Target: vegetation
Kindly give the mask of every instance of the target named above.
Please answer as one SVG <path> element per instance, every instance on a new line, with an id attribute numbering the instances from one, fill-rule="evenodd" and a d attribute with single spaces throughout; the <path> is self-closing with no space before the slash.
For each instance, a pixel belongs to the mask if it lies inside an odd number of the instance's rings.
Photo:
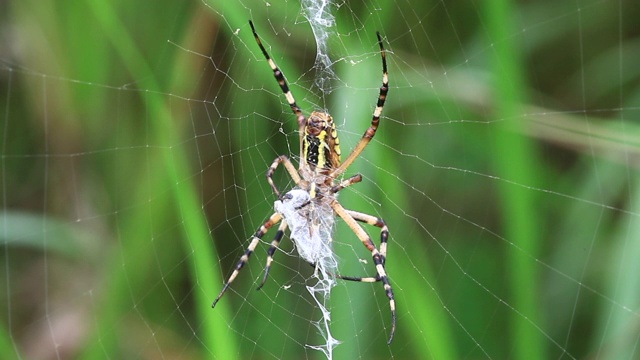
<path id="1" fill-rule="evenodd" d="M 320 358 L 321 353 L 306 346 L 322 343 L 312 322 L 320 317 L 304 287 L 312 269 L 298 258 L 288 238 L 284 241 L 267 284 L 257 293 L 271 232 L 215 310 L 210 306 L 253 234 L 273 210 L 274 197 L 263 175 L 278 154 L 297 155 L 298 139 L 295 121 L 250 33 L 248 20 L 252 18 L 270 53 L 285 73 L 303 110 L 327 107 L 338 123 L 343 153 L 352 148 L 368 125 L 381 77 L 375 31 L 381 31 L 388 51 L 390 90 L 379 133 L 347 174 L 363 173 L 364 181 L 340 194 L 344 206 L 383 217 L 391 230 L 387 268 L 395 290 L 399 316 L 395 341 L 388 347 L 389 309 L 381 284 L 340 283 L 332 295 L 333 333 L 343 343 L 336 348 L 335 358 L 631 358 L 638 354 L 640 289 L 637 281 L 640 241 L 636 161 L 640 93 L 638 7 L 626 2 L 510 2 L 506 0 L 455 3 L 413 1 L 342 3 L 333 9 L 337 21 L 328 43 L 337 76 L 331 94 L 314 87 L 316 43 L 298 2 L 224 1 L 84 1 L 18 0 L 5 2 L 0 13 L 0 215 L 1 269 L 0 353 L 17 358 Z M 369 254 L 343 224 L 338 224 L 335 240 L 341 273 L 357 276 L 374 273 Z M 275 176 L 282 189 L 291 184 L 283 170 Z M 377 240 L 378 228 L 366 229 Z"/>

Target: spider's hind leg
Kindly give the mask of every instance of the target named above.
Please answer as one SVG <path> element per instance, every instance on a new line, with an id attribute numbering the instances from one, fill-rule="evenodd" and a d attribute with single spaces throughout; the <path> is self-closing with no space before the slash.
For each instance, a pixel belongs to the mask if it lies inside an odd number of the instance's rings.
<path id="1" fill-rule="evenodd" d="M 337 277 L 347 280 L 363 282 L 374 282 L 381 281 L 387 297 L 389 300 L 389 305 L 392 319 L 389 339 L 388 344 L 392 342 L 395 333 L 396 325 L 396 309 L 394 293 L 385 269 L 387 242 L 389 234 L 387 226 L 383 220 L 374 216 L 358 212 L 345 209 L 338 201 L 334 201 L 331 206 L 339 217 L 340 216 L 361 241 L 366 248 L 371 252 L 373 260 L 377 273 L 375 277 L 369 277 L 361 278 L 357 277 L 339 276 Z M 369 236 L 358 223 L 358 221 L 381 228 L 380 250 L 378 250 Z"/>
<path id="2" fill-rule="evenodd" d="M 213 302 L 211 307 L 214 307 L 220 299 L 225 293 L 228 289 L 231 284 L 248 261 L 250 256 L 254 251 L 262 237 L 263 237 L 270 228 L 282 220 L 282 215 L 278 213 L 274 213 L 255 233 L 251 242 L 238 262 L 233 272 L 229 278 L 225 283 L 222 290 Z"/>
<path id="3" fill-rule="evenodd" d="M 268 255 L 266 265 L 264 271 L 264 276 L 260 284 L 257 288 L 259 291 L 263 286 L 268 278 L 273 259 L 274 254 L 277 249 L 287 227 L 287 222 L 283 219 L 269 248 L 267 253 Z"/>

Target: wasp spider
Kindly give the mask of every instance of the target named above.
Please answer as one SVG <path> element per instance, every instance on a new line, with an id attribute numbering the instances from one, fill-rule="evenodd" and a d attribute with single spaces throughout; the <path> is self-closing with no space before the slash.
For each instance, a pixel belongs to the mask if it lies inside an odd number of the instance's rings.
<path id="1" fill-rule="evenodd" d="M 376 276 L 367 277 L 335 276 L 345 280 L 364 282 L 382 282 L 389 303 L 391 314 L 390 344 L 394 336 L 396 324 L 396 310 L 393 290 L 385 270 L 385 264 L 389 231 L 382 218 L 346 209 L 337 201 L 337 193 L 346 187 L 362 181 L 362 176 L 358 174 L 341 181 L 336 181 L 361 153 L 375 135 L 388 91 L 388 79 L 385 50 L 379 32 L 377 36 L 382 62 L 382 83 L 370 126 L 365 132 L 353 151 L 342 162 L 340 148 L 335 123 L 328 113 L 314 110 L 307 119 L 296 103 L 284 76 L 263 45 L 252 22 L 249 22 L 255 39 L 267 61 L 291 109 L 297 118 L 300 140 L 300 164 L 297 170 L 287 156 L 281 155 L 274 160 L 266 174 L 267 181 L 280 200 L 276 202 L 276 211 L 254 234 L 251 242 L 217 297 L 214 301 L 212 307 L 219 301 L 244 266 L 266 232 L 276 224 L 280 224 L 268 252 L 268 256 L 263 279 L 258 289 L 262 287 L 267 279 L 274 255 L 287 227 L 291 227 L 291 236 L 297 243 L 296 234 L 307 232 L 306 238 L 319 241 L 321 237 L 308 236 L 309 232 L 318 231 L 318 224 L 325 219 L 307 219 L 308 226 L 294 226 L 286 211 L 281 210 L 285 202 L 290 201 L 295 197 L 296 204 L 289 205 L 288 209 L 294 209 L 297 215 L 316 217 L 326 214 L 332 218 L 339 216 L 349 227 L 371 253 L 376 271 Z M 279 165 L 283 165 L 295 184 L 295 189 L 283 195 L 275 185 L 272 177 Z M 381 231 L 379 250 L 359 222 L 378 227 Z M 301 254 L 303 258 L 315 266 L 315 259 Z M 317 210 L 304 210 L 311 207 Z"/>

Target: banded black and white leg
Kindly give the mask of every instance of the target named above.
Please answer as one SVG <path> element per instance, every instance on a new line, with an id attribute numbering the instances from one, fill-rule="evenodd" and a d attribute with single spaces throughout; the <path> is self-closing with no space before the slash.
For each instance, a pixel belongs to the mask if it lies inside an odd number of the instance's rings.
<path id="1" fill-rule="evenodd" d="M 280 87 L 293 113 L 296 115 L 299 128 L 299 132 L 300 140 L 299 138 L 300 150 L 300 158 L 303 159 L 302 139 L 307 121 L 300 108 L 297 104 L 293 95 L 284 76 L 284 74 L 278 67 L 274 60 L 270 56 L 266 49 L 263 45 L 256 31 L 252 21 L 249 21 L 254 37 L 257 43 L 273 72 L 274 76 Z"/>
<path id="2" fill-rule="evenodd" d="M 256 290 L 260 290 L 266 282 L 268 278 L 273 261 L 273 257 L 275 252 L 278 248 L 287 227 L 288 226 L 286 220 L 283 219 L 269 248 L 267 252 L 267 259 L 263 278 L 260 284 Z"/>
<path id="3" fill-rule="evenodd" d="M 361 182 L 363 178 L 361 174 L 357 174 L 355 175 L 342 181 L 337 185 L 331 188 L 331 193 L 334 194 L 342 190 L 347 187 L 357 183 Z"/>
<path id="4" fill-rule="evenodd" d="M 340 165 L 340 166 L 332 171 L 329 176 L 334 179 L 344 172 L 360 154 L 373 138 L 377 131 L 389 88 L 389 83 L 386 59 L 386 52 L 383 45 L 381 36 L 379 32 L 376 32 L 380 49 L 383 70 L 382 83 L 380 88 L 376 106 L 374 110 L 370 126 L 365 132 L 355 147 L 347 157 Z"/>
<path id="5" fill-rule="evenodd" d="M 281 155 L 275 159 L 267 171 L 266 176 L 268 182 L 275 194 L 281 199 L 281 194 L 275 185 L 273 181 L 273 175 L 280 164 L 284 164 L 285 168 L 291 177 L 294 183 L 298 186 L 301 181 L 301 178 L 298 172 L 292 162 L 285 155 Z"/>
<path id="6" fill-rule="evenodd" d="M 391 315 L 391 329 L 388 344 L 392 342 L 395 332 L 396 326 L 396 308 L 393 290 L 388 277 L 385 268 L 387 248 L 387 244 L 389 233 L 387 226 L 383 220 L 374 216 L 346 209 L 335 200 L 331 205 L 337 215 L 341 217 L 349 227 L 356 235 L 366 248 L 371 252 L 377 275 L 374 277 L 351 277 L 338 275 L 337 277 L 346 280 L 362 282 L 382 282 L 386 295 L 389 300 L 389 304 Z M 358 222 L 364 223 L 381 228 L 380 243 L 380 250 L 378 250 L 368 234 Z"/>
<path id="7" fill-rule="evenodd" d="M 240 259 L 231 275 L 225 283 L 222 290 L 213 302 L 211 307 L 214 307 L 227 290 L 231 284 L 236 278 L 241 270 L 246 264 L 262 238 L 268 231 L 272 227 L 281 221 L 283 222 L 278 229 L 284 231 L 286 228 L 286 222 L 282 219 L 282 215 L 278 213 L 274 213 L 256 232 L 252 238 L 251 242 Z M 277 242 L 276 243 L 280 241 L 282 234 L 278 239 L 279 231 L 276 235 Z M 271 244 L 273 245 L 276 240 Z M 267 265 L 270 265 L 269 261 Z"/>

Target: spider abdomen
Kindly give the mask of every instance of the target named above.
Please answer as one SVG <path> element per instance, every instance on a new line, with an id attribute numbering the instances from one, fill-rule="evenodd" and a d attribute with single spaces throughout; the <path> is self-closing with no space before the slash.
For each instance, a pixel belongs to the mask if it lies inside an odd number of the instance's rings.
<path id="1" fill-rule="evenodd" d="M 377 217 L 356 211 L 345 209 L 337 199 L 338 191 L 362 181 L 362 176 L 358 174 L 341 181 L 336 181 L 358 157 L 374 136 L 377 130 L 389 88 L 389 83 L 385 51 L 380 33 L 376 33 L 382 62 L 382 83 L 369 128 L 365 132 L 356 146 L 342 162 L 338 136 L 332 117 L 325 111 L 315 111 L 306 119 L 290 90 L 284 75 L 270 56 L 261 41 L 252 22 L 249 22 L 253 35 L 288 103 L 297 120 L 300 138 L 300 164 L 297 170 L 286 155 L 277 156 L 267 171 L 266 176 L 270 186 L 279 199 L 274 203 L 275 211 L 258 229 L 253 236 L 250 243 L 212 305 L 215 306 L 237 276 L 268 230 L 280 222 L 279 227 L 269 248 L 263 280 L 258 287 L 259 290 L 267 279 L 273 261 L 273 257 L 287 229 L 291 230 L 291 236 L 301 257 L 318 268 L 322 267 L 335 277 L 346 280 L 361 282 L 382 282 L 391 312 L 391 326 L 388 344 L 393 340 L 396 327 L 396 305 L 390 281 L 385 269 L 385 264 L 389 231 L 384 221 Z M 336 274 L 336 261 L 331 248 L 332 240 L 332 231 L 337 217 L 341 218 L 372 255 L 376 271 L 375 276 L 363 277 L 343 276 Z M 283 165 L 295 184 L 294 189 L 282 195 L 273 181 L 273 174 L 279 165 Z M 380 228 L 380 246 L 378 250 L 367 232 L 363 229 L 362 223 Z"/>
<path id="2" fill-rule="evenodd" d="M 323 173 L 336 168 L 340 165 L 340 158 L 341 152 L 336 128 L 332 118 L 328 113 L 313 111 L 310 116 L 305 127 L 305 135 L 303 138 L 303 153 L 305 160 L 312 170 Z"/>

